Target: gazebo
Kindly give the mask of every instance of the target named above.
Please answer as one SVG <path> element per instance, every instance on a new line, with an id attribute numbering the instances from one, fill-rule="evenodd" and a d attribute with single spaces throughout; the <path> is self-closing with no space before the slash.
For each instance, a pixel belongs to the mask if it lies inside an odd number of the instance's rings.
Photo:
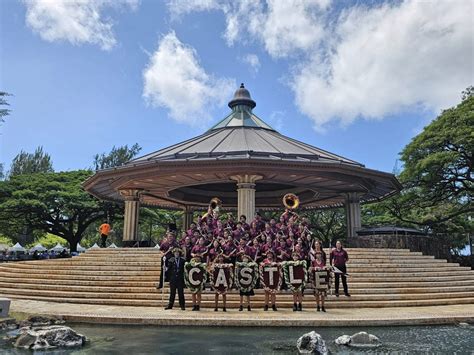
<path id="1" fill-rule="evenodd" d="M 251 220 L 257 210 L 274 210 L 282 208 L 282 197 L 289 192 L 296 194 L 300 200 L 300 209 L 309 209 L 345 207 L 346 212 L 348 237 L 354 236 L 357 229 L 361 228 L 360 204 L 381 200 L 400 191 L 401 185 L 393 174 L 370 169 L 360 163 L 288 137 L 279 133 L 254 114 L 253 109 L 257 106 L 249 92 L 242 84 L 228 105 L 231 110 L 230 114 L 201 135 L 132 160 L 122 166 L 98 171 L 83 184 L 85 190 L 100 199 L 125 202 L 123 245 L 130 245 L 137 239 L 139 210 L 140 205 L 154 206 L 184 210 L 185 225 L 189 225 L 193 211 L 206 208 L 213 197 L 220 197 L 224 209 L 237 211 L 237 215 L 245 215 Z"/>

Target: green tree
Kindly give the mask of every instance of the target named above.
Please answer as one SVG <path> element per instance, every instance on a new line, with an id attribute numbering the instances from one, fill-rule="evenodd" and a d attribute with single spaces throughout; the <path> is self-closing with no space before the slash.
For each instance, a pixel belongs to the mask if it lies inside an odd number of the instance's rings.
<path id="1" fill-rule="evenodd" d="M 22 151 L 13 159 L 9 173 L 9 177 L 24 174 L 45 173 L 54 171 L 53 168 L 51 158 L 49 154 L 44 152 L 41 146 L 36 149 L 34 153 L 29 153 Z"/>
<path id="2" fill-rule="evenodd" d="M 117 148 L 114 146 L 111 151 L 107 154 L 104 153 L 95 155 L 93 163 L 95 171 L 108 168 L 117 167 L 125 164 L 134 157 L 140 152 L 142 148 L 136 143 L 131 147 L 129 149 L 128 145 L 122 146 Z"/>
<path id="3" fill-rule="evenodd" d="M 5 121 L 5 117 L 9 115 L 11 111 L 10 109 L 5 108 L 1 107 L 2 106 L 9 106 L 9 104 L 6 100 L 6 96 L 10 96 L 12 95 L 6 92 L 0 91 L 0 118 L 0 123 L 3 123 Z"/>
<path id="4" fill-rule="evenodd" d="M 76 251 L 76 246 L 81 240 L 87 228 L 93 223 L 106 220 L 108 217 L 113 218 L 116 213 L 122 213 L 123 207 L 114 203 L 100 201 L 85 192 L 81 186 L 82 182 L 91 176 L 92 172 L 84 170 L 70 172 L 48 173 L 24 174 L 11 176 L 9 180 L 0 182 L 0 228 L 12 229 L 8 225 L 19 228 L 23 222 L 28 228 L 46 233 L 51 233 L 64 239 L 69 242 L 71 251 Z"/>

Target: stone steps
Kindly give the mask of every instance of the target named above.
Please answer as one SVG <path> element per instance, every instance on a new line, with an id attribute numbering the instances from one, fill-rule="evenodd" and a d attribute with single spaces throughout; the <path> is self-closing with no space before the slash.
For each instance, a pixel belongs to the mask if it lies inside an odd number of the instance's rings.
<path id="1" fill-rule="evenodd" d="M 33 261 L 0 264 L 0 294 L 14 298 L 76 303 L 106 305 L 129 305 L 161 307 L 161 297 L 168 298 L 169 290 L 167 286 L 163 290 L 156 290 L 155 286 L 160 277 L 161 265 L 161 253 L 155 249 L 107 249 L 93 250 L 74 258 Z M 348 267 L 351 298 L 329 296 L 328 304 L 334 307 L 350 308 L 355 307 L 385 307 L 474 303 L 474 272 L 467 268 L 418 253 L 412 253 L 407 250 L 359 249 L 348 249 L 350 260 Z M 292 307 L 292 294 L 288 291 L 280 291 L 277 298 L 280 307 Z M 214 292 L 207 290 L 203 294 L 203 306 L 213 308 L 214 300 Z M 257 307 L 263 305 L 264 295 L 263 290 L 258 289 L 251 302 Z M 228 296 L 229 307 L 238 306 L 239 293 L 233 289 Z M 312 291 L 308 286 L 306 290 L 305 303 L 313 300 Z M 190 293 L 186 291 L 186 298 L 190 301 Z"/>
<path id="2" fill-rule="evenodd" d="M 115 299 L 154 300 L 161 299 L 161 292 L 154 290 L 150 292 L 133 293 L 123 292 L 109 292 L 99 291 L 95 292 L 85 290 L 80 292 L 74 291 L 34 289 L 26 289 L 6 288 L 0 287 L 0 294 L 8 293 L 17 295 L 51 297 L 78 298 L 96 298 L 99 294 L 101 299 Z M 376 294 L 354 294 L 351 298 L 351 302 L 370 301 L 410 300 L 437 299 L 460 298 L 472 298 L 474 301 L 474 291 L 458 291 L 460 292 L 442 293 L 410 293 L 396 294 L 392 293 Z M 203 299 L 214 299 L 214 294 L 213 290 L 202 294 Z M 229 299 L 238 299 L 239 295 L 237 291 L 231 291 L 228 296 Z M 283 291 L 278 295 L 282 297 L 292 298 L 291 292 L 287 291 Z M 264 297 L 263 293 L 259 292 L 253 299 L 257 300 Z"/>
<path id="3" fill-rule="evenodd" d="M 0 281 L 0 289 L 11 288 L 11 289 L 32 290 L 54 291 L 77 292 L 85 292 L 126 293 L 134 293 L 137 297 L 143 293 L 156 293 L 155 283 L 151 283 L 140 286 L 140 285 L 131 284 L 107 286 L 95 284 L 91 285 L 75 285 L 61 284 L 29 283 L 20 283 L 12 284 L 4 281 Z M 454 286 L 449 286 L 443 285 L 429 290 L 430 293 L 465 292 L 470 292 L 474 291 L 474 280 L 470 285 Z M 387 294 L 387 288 L 377 288 L 373 287 L 361 288 L 351 284 L 350 290 L 352 295 L 379 294 Z M 405 287 L 403 288 L 391 288 L 389 291 L 393 294 L 427 293 L 425 287 Z M 314 291 L 310 288 L 307 288 L 305 293 L 310 294 Z M 256 294 L 264 294 L 263 290 L 255 290 Z M 234 291 L 230 291 L 229 294 L 234 294 Z M 169 291 L 165 288 L 165 294 Z M 184 293 L 189 293 L 186 289 Z"/>
<path id="4" fill-rule="evenodd" d="M 12 278 L 0 276 L 0 283 L 6 286 L 17 288 L 17 285 L 35 285 L 35 288 L 44 285 L 53 285 L 59 287 L 76 286 L 108 287 L 106 286 L 117 287 L 135 288 L 142 287 L 154 288 L 158 281 L 154 278 L 150 281 L 144 281 L 134 278 L 128 281 L 127 280 L 107 279 L 101 278 L 82 280 L 50 278 L 45 279 L 29 278 L 27 274 L 25 277 L 16 279 L 16 283 L 12 283 Z M 396 282 L 356 282 L 350 281 L 350 290 L 367 289 L 371 290 L 389 288 L 393 290 L 398 289 L 414 289 L 425 290 L 425 288 L 438 288 L 464 286 L 474 286 L 474 276 L 469 279 L 456 280 L 434 281 Z"/>
<path id="5" fill-rule="evenodd" d="M 447 305 L 474 304 L 474 298 L 451 298 L 431 300 L 425 300 L 373 301 L 365 301 L 355 302 L 342 296 L 338 298 L 331 296 L 326 301 L 326 308 L 358 308 L 373 307 L 377 308 L 390 307 L 427 306 Z M 163 303 L 159 300 L 114 299 L 116 300 L 109 300 L 101 298 L 67 298 L 55 297 L 27 296 L 7 294 L 3 296 L 14 299 L 26 299 L 53 302 L 103 305 L 126 306 L 162 307 L 168 303 L 166 298 Z M 292 308 L 294 301 L 280 301 L 280 295 L 277 295 L 277 308 Z M 312 309 L 309 307 L 314 307 L 314 298 L 305 296 L 303 304 L 306 309 Z M 227 307 L 230 309 L 237 309 L 239 305 L 238 300 L 227 300 Z M 203 301 L 200 308 L 214 308 L 214 300 L 210 301 Z M 252 298 L 252 308 L 263 307 L 264 301 L 254 301 Z M 189 295 L 185 301 L 189 310 L 191 303 L 191 299 Z M 218 303 L 222 308 L 222 302 Z"/>

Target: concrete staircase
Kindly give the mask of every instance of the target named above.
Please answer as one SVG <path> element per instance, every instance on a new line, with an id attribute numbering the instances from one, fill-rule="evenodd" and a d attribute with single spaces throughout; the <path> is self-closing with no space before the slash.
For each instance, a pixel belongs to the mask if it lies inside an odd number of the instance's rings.
<path id="1" fill-rule="evenodd" d="M 154 288 L 160 276 L 161 258 L 160 252 L 154 249 L 138 248 L 140 249 L 96 249 L 71 259 L 63 259 L 6 263 L 0 263 L 0 295 L 14 299 L 25 299 L 69 303 L 159 307 L 167 304 L 168 294 L 168 286 L 163 292 Z M 395 307 L 416 306 L 427 306 L 461 304 L 474 304 L 474 271 L 464 267 L 407 250 L 385 249 L 347 249 L 350 259 L 348 267 L 350 298 L 343 296 L 329 296 L 326 304 L 328 308 Z M 292 307 L 292 297 L 290 291 L 281 291 L 277 296 L 277 306 L 282 308 Z M 207 289 L 203 294 L 201 307 L 214 307 L 214 293 Z M 239 304 L 239 292 L 233 289 L 228 296 L 228 308 L 237 308 Z M 252 299 L 252 307 L 262 307 L 264 298 L 263 290 L 256 290 L 256 295 Z M 313 307 L 314 301 L 311 289 L 307 289 L 304 298 L 305 307 Z M 186 301 L 190 305 L 191 295 L 186 290 Z"/>

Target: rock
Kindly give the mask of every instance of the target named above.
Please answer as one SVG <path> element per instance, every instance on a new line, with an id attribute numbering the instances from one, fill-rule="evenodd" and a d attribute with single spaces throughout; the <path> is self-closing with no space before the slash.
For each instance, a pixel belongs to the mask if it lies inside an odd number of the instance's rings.
<path id="1" fill-rule="evenodd" d="M 458 322 L 458 326 L 462 328 L 469 328 L 471 327 L 469 323 L 464 322 L 460 322 L 459 324 Z"/>
<path id="2" fill-rule="evenodd" d="M 29 327 L 21 328 L 14 344 L 15 347 L 37 350 L 44 349 L 48 349 L 60 347 L 74 347 L 83 346 L 86 341 L 86 337 L 77 333 L 72 329 L 70 327 L 58 325 L 49 326 L 34 328 Z"/>
<path id="3" fill-rule="evenodd" d="M 13 330 L 18 328 L 18 325 L 15 319 L 11 318 L 6 319 L 0 320 L 0 330 Z"/>
<path id="4" fill-rule="evenodd" d="M 372 348 L 377 347 L 381 345 L 381 341 L 377 336 L 370 334 L 366 332 L 359 332 L 351 336 L 347 335 L 343 335 L 339 337 L 334 342 L 339 345 L 346 345 L 352 347 L 368 348 Z"/>
<path id="5" fill-rule="evenodd" d="M 51 325 L 62 324 L 66 323 L 61 319 L 53 316 L 32 315 L 27 318 L 27 320 L 21 321 L 19 324 L 20 328 L 23 327 L 29 327 L 44 326 Z"/>
<path id="6" fill-rule="evenodd" d="M 300 354 L 319 354 L 323 355 L 328 354 L 328 351 L 324 340 L 319 334 L 314 331 L 307 333 L 300 337 L 297 341 L 297 347 Z"/>
<path id="7" fill-rule="evenodd" d="M 347 335 L 343 335 L 339 337 L 335 340 L 335 343 L 338 345 L 347 345 L 349 344 L 351 340 L 351 336 Z"/>

